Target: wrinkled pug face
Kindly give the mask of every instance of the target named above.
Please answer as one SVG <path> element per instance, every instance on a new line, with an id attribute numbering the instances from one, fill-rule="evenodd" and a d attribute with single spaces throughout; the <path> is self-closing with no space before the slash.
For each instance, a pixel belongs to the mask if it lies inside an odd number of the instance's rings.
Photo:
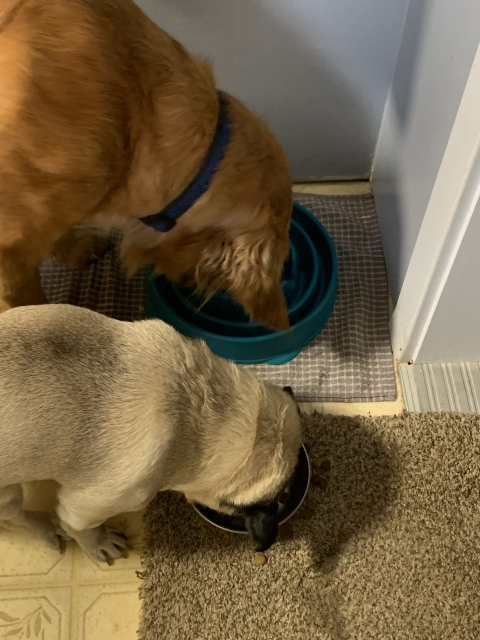
<path id="1" fill-rule="evenodd" d="M 267 550 L 277 541 L 279 526 L 279 517 L 278 519 L 279 505 L 277 497 L 271 500 L 241 507 L 233 505 L 221 505 L 228 508 L 232 516 L 241 518 L 254 543 L 256 552 L 262 552 Z"/>
<path id="2" fill-rule="evenodd" d="M 260 552 L 268 550 L 277 540 L 279 527 L 279 515 L 280 507 L 279 498 L 290 485 L 292 478 L 290 478 L 276 491 L 275 495 L 267 497 L 263 500 L 244 506 L 240 506 L 227 502 L 220 503 L 220 510 L 230 515 L 242 518 L 244 521 L 246 529 L 250 534 L 255 545 L 256 551 Z M 289 395 L 295 402 L 298 414 L 301 414 L 291 386 L 283 387 L 283 391 Z"/>

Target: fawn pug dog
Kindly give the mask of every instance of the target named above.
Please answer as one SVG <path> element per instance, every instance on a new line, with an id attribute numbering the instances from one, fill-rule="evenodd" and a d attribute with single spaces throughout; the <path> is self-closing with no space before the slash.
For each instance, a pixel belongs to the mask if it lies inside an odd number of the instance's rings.
<path id="1" fill-rule="evenodd" d="M 269 547 L 277 537 L 278 521 L 272 505 L 294 472 L 301 443 L 301 425 L 295 401 L 285 390 L 260 382 L 249 372 L 212 354 L 204 342 L 185 338 L 161 320 L 121 322 L 82 308 L 65 305 L 41 305 L 15 308 L 0 315 L 0 525 L 28 531 L 52 547 L 59 548 L 61 537 L 73 537 L 90 556 L 103 562 L 119 557 L 126 543 L 119 533 L 104 524 L 110 516 L 142 508 L 161 490 L 183 491 L 187 499 L 227 513 L 242 513 L 259 551 Z M 58 506 L 54 513 L 29 512 L 22 509 L 22 482 L 50 479 L 59 483 Z"/>
<path id="2" fill-rule="evenodd" d="M 239 101 L 226 93 L 218 95 L 210 64 L 190 55 L 181 45 L 156 25 L 130 0 L 0 0 L 0 311 L 20 305 L 45 302 L 37 267 L 49 255 L 70 266 L 83 266 L 106 250 L 105 239 L 92 231 L 91 226 L 123 227 L 122 259 L 129 273 L 148 263 L 173 280 L 208 292 L 229 289 L 252 318 L 274 329 L 288 329 L 288 315 L 280 283 L 283 264 L 288 254 L 288 234 L 292 205 L 291 182 L 284 152 L 262 121 L 256 117 Z"/>

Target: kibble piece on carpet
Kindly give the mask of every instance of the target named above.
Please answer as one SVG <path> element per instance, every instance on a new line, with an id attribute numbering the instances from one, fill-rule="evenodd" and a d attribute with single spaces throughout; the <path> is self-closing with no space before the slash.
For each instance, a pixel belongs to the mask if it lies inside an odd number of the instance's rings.
<path id="1" fill-rule="evenodd" d="M 143 607 L 140 636 L 145 640 L 275 640 L 369 640 L 479 640 L 480 632 L 480 416 L 438 413 L 372 419 L 318 415 L 305 417 L 305 441 L 316 464 L 307 506 L 282 528 L 279 541 L 266 555 L 269 561 L 258 565 L 251 542 L 244 536 L 237 536 L 215 529 L 199 517 L 180 495 L 160 493 L 146 514 L 146 545 L 141 592 Z"/>

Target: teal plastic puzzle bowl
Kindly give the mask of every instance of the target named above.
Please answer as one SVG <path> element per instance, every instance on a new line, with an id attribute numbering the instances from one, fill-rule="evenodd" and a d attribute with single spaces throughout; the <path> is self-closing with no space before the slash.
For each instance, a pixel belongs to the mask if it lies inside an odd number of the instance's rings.
<path id="1" fill-rule="evenodd" d="M 283 332 L 274 332 L 255 322 L 251 322 L 240 305 L 227 292 L 219 292 L 205 303 L 193 291 L 179 287 L 162 276 L 156 277 L 149 275 L 147 282 L 146 314 L 150 317 L 159 318 L 170 324 L 186 336 L 204 339 L 215 354 L 242 364 L 255 364 L 259 363 L 282 364 L 295 358 L 304 347 L 316 337 L 326 324 L 333 310 L 336 298 L 338 278 L 338 264 L 334 244 L 327 231 L 316 217 L 301 205 L 294 203 L 290 233 L 290 254 L 285 266 L 282 281 L 282 287 L 287 303 L 291 328 Z"/>

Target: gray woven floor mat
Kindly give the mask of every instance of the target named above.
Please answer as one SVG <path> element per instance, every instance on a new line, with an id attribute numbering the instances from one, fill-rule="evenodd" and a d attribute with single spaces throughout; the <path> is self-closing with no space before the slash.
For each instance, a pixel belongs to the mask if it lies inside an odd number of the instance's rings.
<path id="1" fill-rule="evenodd" d="M 282 366 L 258 365 L 249 367 L 260 379 L 281 385 L 290 384 L 299 399 L 348 402 L 393 400 L 396 396 L 395 377 L 388 330 L 388 292 L 382 247 L 373 197 L 369 195 L 331 196 L 296 194 L 297 201 L 311 210 L 326 226 L 336 245 L 339 262 L 339 292 L 334 312 L 323 332 L 293 361 Z M 144 319 L 144 276 L 142 272 L 127 282 L 115 249 L 97 263 L 84 270 L 68 269 L 52 263 L 45 263 L 42 268 L 42 281 L 48 300 L 53 303 L 68 303 L 86 307 L 122 320 Z"/>

